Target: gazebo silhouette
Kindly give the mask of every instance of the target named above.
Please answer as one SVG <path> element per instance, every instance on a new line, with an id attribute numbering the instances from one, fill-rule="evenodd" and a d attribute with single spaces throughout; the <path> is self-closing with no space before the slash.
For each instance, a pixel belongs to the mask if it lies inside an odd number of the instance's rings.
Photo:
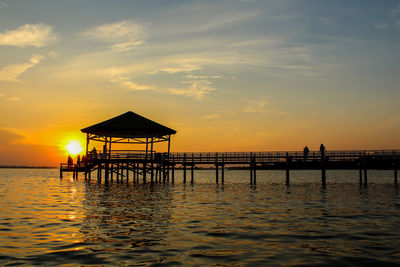
<path id="1" fill-rule="evenodd" d="M 131 111 L 125 113 L 110 119 L 85 128 L 81 129 L 82 132 L 87 134 L 86 151 L 86 157 L 89 162 L 95 162 L 101 174 L 101 168 L 104 167 L 105 171 L 105 178 L 116 173 L 118 178 L 125 168 L 127 176 L 130 169 L 134 170 L 143 175 L 144 182 L 146 178 L 146 173 L 150 173 L 153 181 L 154 169 L 154 164 L 159 165 L 168 160 L 170 153 L 171 139 L 171 135 L 176 134 L 176 131 L 144 117 Z M 95 156 L 90 150 L 90 141 L 92 141 L 104 143 L 102 152 Z M 155 143 L 160 143 L 163 142 L 168 142 L 167 151 L 161 155 L 160 153 L 155 154 L 154 147 Z M 112 150 L 112 144 L 126 144 L 137 145 L 134 147 L 142 149 L 120 150 Z M 120 165 L 125 167 L 120 169 Z"/>

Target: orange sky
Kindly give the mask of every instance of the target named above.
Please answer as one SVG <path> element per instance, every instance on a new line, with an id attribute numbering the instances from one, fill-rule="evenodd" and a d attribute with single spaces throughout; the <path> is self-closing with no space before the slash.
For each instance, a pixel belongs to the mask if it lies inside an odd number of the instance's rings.
<path id="1" fill-rule="evenodd" d="M 323 142 L 328 149 L 400 149 L 400 110 L 398 106 L 400 77 L 400 6 L 397 1 L 368 1 L 363 5 L 347 1 L 322 2 L 318 1 L 151 1 L 42 1 L 0 1 L 0 165 L 35 165 L 56 166 L 66 158 L 65 144 L 71 140 L 80 140 L 84 146 L 86 137 L 79 130 L 130 110 L 178 131 L 172 140 L 172 151 L 183 152 L 301 150 L 306 145 L 315 150 Z"/>

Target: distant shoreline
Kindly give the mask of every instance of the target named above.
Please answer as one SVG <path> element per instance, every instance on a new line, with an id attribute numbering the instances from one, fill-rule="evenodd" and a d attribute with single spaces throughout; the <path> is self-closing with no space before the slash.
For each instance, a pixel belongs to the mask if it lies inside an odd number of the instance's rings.
<path id="1" fill-rule="evenodd" d="M 10 166 L 6 165 L 4 166 L 0 165 L 0 169 L 54 169 L 58 167 L 42 166 Z"/>

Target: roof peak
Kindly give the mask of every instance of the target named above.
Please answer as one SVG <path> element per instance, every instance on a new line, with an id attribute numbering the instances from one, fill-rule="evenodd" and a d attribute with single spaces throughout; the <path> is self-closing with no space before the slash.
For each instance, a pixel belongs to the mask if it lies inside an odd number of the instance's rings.
<path id="1" fill-rule="evenodd" d="M 81 129 L 82 132 L 91 134 L 95 134 L 101 136 L 114 137 L 135 138 L 158 137 L 174 134 L 176 133 L 176 131 L 144 117 L 132 111 L 128 111 L 115 117 L 88 127 Z"/>

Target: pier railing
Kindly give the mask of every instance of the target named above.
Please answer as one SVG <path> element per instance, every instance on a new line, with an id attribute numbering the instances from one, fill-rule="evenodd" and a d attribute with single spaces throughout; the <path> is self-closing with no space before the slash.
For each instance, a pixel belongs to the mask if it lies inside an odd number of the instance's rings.
<path id="1" fill-rule="evenodd" d="M 302 151 L 295 151 L 255 152 L 237 152 L 189 153 L 171 153 L 168 158 L 167 153 L 158 153 L 155 151 L 147 154 L 143 151 L 121 150 L 116 150 L 107 155 L 100 153 L 94 156 L 89 154 L 88 160 L 103 160 L 107 159 L 114 160 L 130 160 L 167 161 L 174 164 L 213 164 L 217 163 L 230 164 L 245 164 L 252 161 L 256 163 L 274 163 L 285 162 L 289 160 L 293 162 L 297 161 L 310 162 L 322 160 L 322 154 L 318 151 L 311 151 L 305 155 Z M 363 158 L 369 158 L 379 160 L 386 160 L 400 159 L 400 150 L 344 150 L 340 151 L 326 151 L 324 157 L 331 162 L 340 161 L 354 161 Z"/>
<path id="2" fill-rule="evenodd" d="M 397 171 L 400 164 L 400 150 L 358 150 L 326 151 L 322 153 L 318 151 L 311 151 L 307 153 L 300 151 L 251 152 L 239 152 L 187 153 L 159 153 L 155 151 L 150 152 L 126 150 L 115 150 L 107 153 L 89 153 L 82 162 L 74 164 L 60 164 L 60 178 L 63 172 L 73 172 L 76 178 L 79 172 L 85 172 L 85 177 L 95 170 L 98 172 L 98 179 L 101 180 L 102 170 L 104 170 L 106 181 L 109 176 L 112 181 L 114 173 L 119 177 L 124 177 L 128 179 L 129 172 L 133 172 L 134 180 L 138 182 L 139 174 L 143 179 L 143 183 L 146 183 L 146 175 L 151 176 L 151 181 L 156 180 L 161 181 L 161 174 L 163 180 L 168 179 L 171 168 L 172 181 L 174 176 L 174 170 L 181 167 L 183 171 L 183 181 L 186 182 L 186 171 L 189 166 L 192 183 L 194 179 L 194 169 L 199 166 L 216 169 L 216 181 L 217 185 L 220 171 L 222 184 L 224 180 L 224 168 L 246 168 L 250 170 L 250 183 L 255 182 L 257 169 L 286 169 L 286 184 L 289 184 L 289 173 L 291 169 L 321 169 L 322 177 L 322 184 L 325 185 L 326 177 L 326 169 L 358 169 L 360 173 L 360 184 L 363 176 L 365 185 L 367 180 L 367 169 L 394 169 L 395 184 L 397 184 Z"/>

